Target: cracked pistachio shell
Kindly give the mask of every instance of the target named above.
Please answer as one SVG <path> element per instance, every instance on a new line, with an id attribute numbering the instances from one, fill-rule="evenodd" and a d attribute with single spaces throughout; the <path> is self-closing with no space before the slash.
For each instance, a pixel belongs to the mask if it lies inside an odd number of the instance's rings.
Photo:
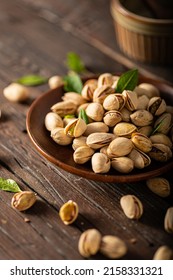
<path id="1" fill-rule="evenodd" d="M 72 137 L 78 137 L 82 135 L 85 131 L 87 126 L 84 120 L 80 118 L 73 120 L 67 124 L 67 125 L 64 129 L 64 133 L 69 136 Z"/>
<path id="2" fill-rule="evenodd" d="M 66 100 L 68 101 L 62 101 L 55 104 L 51 107 L 51 110 L 56 113 L 62 117 L 66 116 L 64 115 L 75 114 L 77 106 L 75 103 L 70 100 Z"/>
<path id="3" fill-rule="evenodd" d="M 15 102 L 20 102 L 24 101 L 28 98 L 29 94 L 29 88 L 28 88 L 25 86 L 21 85 L 17 83 L 12 83 L 9 85 L 5 88 L 4 87 L 3 93 L 6 98 L 10 101 Z"/>
<path id="4" fill-rule="evenodd" d="M 137 110 L 146 110 L 148 106 L 149 100 L 149 98 L 145 95 L 141 95 L 143 96 L 139 96 L 138 99 L 138 103 Z"/>
<path id="5" fill-rule="evenodd" d="M 169 147 L 170 148 L 172 148 L 172 142 L 170 138 L 166 135 L 162 133 L 157 133 L 155 134 L 151 136 L 150 135 L 150 140 L 151 140 L 153 144 L 163 144 Z"/>
<path id="6" fill-rule="evenodd" d="M 133 150 L 132 148 L 132 150 L 128 156 L 132 161 L 133 159 L 134 166 L 135 168 L 142 169 L 150 165 L 151 164 L 151 160 L 149 156 L 143 152 L 134 148 Z"/>
<path id="7" fill-rule="evenodd" d="M 171 127 L 172 123 L 172 115 L 169 113 L 163 113 L 160 117 L 159 116 L 154 124 L 154 128 L 157 128 L 157 133 L 161 133 L 166 134 L 168 133 Z"/>
<path id="8" fill-rule="evenodd" d="M 90 147 L 94 149 L 98 149 L 109 144 L 115 137 L 115 135 L 111 133 L 101 133 L 103 132 L 97 133 L 98 132 L 90 134 L 87 138 L 86 144 Z"/>
<path id="9" fill-rule="evenodd" d="M 133 170 L 134 166 L 133 160 L 129 159 L 131 158 L 125 157 L 116 157 L 118 158 L 113 158 L 111 162 L 113 168 L 117 171 L 121 173 L 129 173 Z"/>
<path id="10" fill-rule="evenodd" d="M 114 76 L 110 73 L 105 73 L 101 74 L 98 78 L 98 87 L 104 86 L 102 85 L 112 86 L 113 82 L 114 82 L 113 77 Z"/>
<path id="11" fill-rule="evenodd" d="M 115 135 L 120 137 L 121 136 L 130 138 L 132 133 L 136 131 L 137 129 L 137 127 L 133 124 L 125 122 L 121 122 L 117 124 L 116 124 L 113 130 L 113 132 Z"/>
<path id="12" fill-rule="evenodd" d="M 146 110 L 138 110 L 136 111 L 130 115 L 130 118 L 133 124 L 137 125 L 135 126 L 141 126 L 139 127 L 146 126 L 150 125 L 153 121 L 153 115 L 149 112 Z"/>
<path id="13" fill-rule="evenodd" d="M 167 210 L 164 220 L 164 226 L 165 230 L 169 233 L 173 233 L 173 207 L 169 207 Z"/>
<path id="14" fill-rule="evenodd" d="M 173 250 L 169 247 L 165 245 L 161 246 L 157 249 L 155 253 L 154 252 L 153 260 L 173 260 Z"/>
<path id="15" fill-rule="evenodd" d="M 21 191 L 23 192 L 15 193 L 13 196 L 11 202 L 11 206 L 15 209 L 17 209 L 19 211 L 24 211 L 28 209 L 33 206 L 36 201 L 36 194 L 34 192 L 28 191 Z"/>
<path id="16" fill-rule="evenodd" d="M 140 84 L 139 84 L 137 88 L 138 88 L 137 90 L 138 92 L 138 89 L 143 90 L 144 94 L 145 94 L 150 98 L 154 97 L 155 96 L 160 96 L 160 93 L 157 87 L 149 83 L 142 83 Z M 136 89 L 135 90 L 136 92 Z"/>
<path id="17" fill-rule="evenodd" d="M 107 112 L 104 115 L 103 120 L 106 125 L 110 127 L 112 127 L 116 125 L 117 123 L 121 122 L 122 118 L 121 113 L 119 111 L 113 110 L 111 110 Z"/>
<path id="18" fill-rule="evenodd" d="M 119 157 L 121 157 L 129 154 L 131 151 L 133 147 L 133 144 L 131 140 L 127 138 L 123 137 L 118 137 L 111 141 L 111 144 L 110 142 L 109 146 L 107 150 L 107 153 L 110 158 Z"/>
<path id="19" fill-rule="evenodd" d="M 77 203 L 71 200 L 69 200 L 69 201 L 62 205 L 59 211 L 59 215 L 64 224 L 67 225 L 71 224 L 76 220 L 78 216 L 78 212 L 79 212 Z"/>
<path id="20" fill-rule="evenodd" d="M 81 235 L 79 239 L 78 246 L 79 253 L 83 256 L 83 257 L 88 258 L 92 255 L 95 255 L 99 250 L 101 242 L 101 238 L 102 238 L 101 234 L 98 230 L 94 229 L 89 229 L 85 231 L 81 234 Z"/>
<path id="21" fill-rule="evenodd" d="M 46 129 L 50 131 L 55 128 L 58 127 L 63 127 L 63 121 L 61 117 L 57 114 L 53 112 L 50 112 L 46 114 L 45 119 L 45 125 Z"/>
<path id="22" fill-rule="evenodd" d="M 123 257 L 127 252 L 127 247 L 124 241 L 118 237 L 116 236 L 110 235 L 106 235 L 102 237 L 100 248 L 100 252 L 107 257 L 111 259 L 119 259 Z"/>
<path id="23" fill-rule="evenodd" d="M 79 94 L 74 92 L 68 92 L 64 94 L 62 98 L 64 101 L 71 101 L 77 105 L 78 106 L 79 106 L 87 101 Z"/>
<path id="24" fill-rule="evenodd" d="M 81 146 L 77 148 L 73 154 L 73 158 L 75 162 L 79 164 L 83 164 L 90 160 L 95 151 L 93 149 L 86 145 L 82 146 Z"/>
<path id="25" fill-rule="evenodd" d="M 103 106 L 105 110 L 119 110 L 120 106 L 120 100 L 115 93 L 113 94 L 111 94 L 106 97 L 103 102 Z"/>
<path id="26" fill-rule="evenodd" d="M 164 101 L 165 100 L 159 97 L 154 97 L 150 99 L 148 105 L 147 110 L 152 114 L 156 116 L 158 116 L 165 112 L 166 110 L 166 102 Z"/>
<path id="27" fill-rule="evenodd" d="M 100 152 L 96 153 L 92 156 L 91 162 L 92 168 L 92 170 L 96 173 L 105 173 L 109 172 L 111 165 L 110 160 L 107 156 L 106 154 L 102 153 L 98 153 Z"/>
<path id="28" fill-rule="evenodd" d="M 163 144 L 153 144 L 152 147 L 151 151 L 148 154 L 151 158 L 157 161 L 164 162 L 168 161 L 172 156 L 172 152 L 170 148 L 167 146 Z"/>
<path id="29" fill-rule="evenodd" d="M 92 101 L 94 92 L 97 87 L 97 85 L 93 84 L 85 84 L 83 88 L 81 94 L 84 99 L 88 101 Z"/>
<path id="30" fill-rule="evenodd" d="M 66 145 L 67 145 L 71 144 L 73 139 L 72 138 L 72 137 L 67 136 L 64 132 L 64 128 L 56 128 L 51 131 L 51 136 L 52 138 L 57 144 L 65 146 Z"/>
<path id="31" fill-rule="evenodd" d="M 103 104 L 104 99 L 109 95 L 115 92 L 115 90 L 109 86 L 105 85 L 104 85 L 100 87 L 97 87 L 95 91 L 94 90 L 93 98 L 93 102 L 97 102 L 98 103 Z"/>
<path id="32" fill-rule="evenodd" d="M 87 124 L 87 127 L 84 134 L 86 136 L 90 135 L 92 133 L 99 132 L 103 132 L 107 133 L 109 130 L 109 128 L 105 123 L 101 122 L 95 122 Z"/>
<path id="33" fill-rule="evenodd" d="M 113 168 L 117 171 L 121 173 L 129 173 L 133 170 L 134 166 L 133 160 L 130 159 L 130 158 L 123 156 L 125 157 L 122 157 L 112 158 L 111 164 Z"/>
<path id="34" fill-rule="evenodd" d="M 152 147 L 152 143 L 150 139 L 150 137 L 149 139 L 146 135 L 136 132 L 132 134 L 131 140 L 133 144 L 134 144 L 136 148 L 145 153 L 149 153 L 147 152 L 151 151 Z"/>
<path id="35" fill-rule="evenodd" d="M 138 105 L 138 98 L 136 92 L 128 90 L 124 90 L 122 93 L 122 94 L 125 98 L 125 106 L 128 110 L 133 111 L 137 109 Z"/>
<path id="36" fill-rule="evenodd" d="M 143 206 L 141 202 L 136 196 L 132 195 L 124 195 L 126 196 L 122 196 L 120 200 L 120 204 L 125 215 L 130 219 L 137 219 L 141 218 L 141 217 L 143 213 Z"/>
<path id="37" fill-rule="evenodd" d="M 64 117 L 63 120 L 63 127 L 65 127 L 72 121 L 76 120 L 77 118 L 73 116 L 69 117 Z"/>
<path id="38" fill-rule="evenodd" d="M 98 103 L 94 102 L 92 103 L 91 103 L 87 106 L 86 111 L 87 116 L 93 120 L 97 122 L 102 121 L 104 113 L 104 110 L 102 105 Z"/>
<path id="39" fill-rule="evenodd" d="M 73 143 L 72 146 L 73 150 L 75 150 L 80 147 L 86 145 L 86 141 L 87 137 L 85 136 L 81 136 L 73 139 Z"/>
<path id="40" fill-rule="evenodd" d="M 170 186 L 169 182 L 166 178 L 158 177 L 154 177 L 156 178 L 151 178 L 146 181 L 146 184 L 149 189 L 154 193 L 160 196 L 161 197 L 166 197 L 170 195 Z"/>

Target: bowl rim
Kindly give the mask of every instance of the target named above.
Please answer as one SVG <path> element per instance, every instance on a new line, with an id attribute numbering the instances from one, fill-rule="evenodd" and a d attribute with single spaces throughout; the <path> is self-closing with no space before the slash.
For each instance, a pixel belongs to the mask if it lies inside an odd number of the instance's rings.
<path id="1" fill-rule="evenodd" d="M 111 9 L 115 11 L 115 10 L 124 16 L 129 18 L 140 22 L 146 24 L 152 24 L 150 23 L 160 26 L 161 24 L 164 25 L 172 25 L 173 27 L 173 19 L 156 19 L 143 16 L 138 15 L 130 11 L 122 5 L 121 0 L 111 0 Z"/>

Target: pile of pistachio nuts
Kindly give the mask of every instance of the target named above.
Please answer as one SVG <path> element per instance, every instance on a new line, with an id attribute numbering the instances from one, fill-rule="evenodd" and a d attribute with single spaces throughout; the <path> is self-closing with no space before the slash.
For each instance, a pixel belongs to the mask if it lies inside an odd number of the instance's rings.
<path id="1" fill-rule="evenodd" d="M 121 94 L 115 91 L 119 76 L 115 76 L 109 73 L 103 73 L 96 79 L 88 79 L 84 84 L 81 94 L 74 92 L 66 92 L 62 97 L 62 101 L 55 104 L 50 108 L 50 112 L 45 117 L 45 126 L 50 132 L 52 139 L 59 145 L 71 145 L 74 151 L 73 156 L 74 161 L 78 164 L 84 164 L 90 160 L 92 169 L 96 173 L 108 173 L 111 168 L 121 173 L 129 173 L 135 168 L 142 169 L 150 165 L 152 161 L 166 162 L 172 157 L 173 135 L 172 121 L 173 117 L 173 106 L 168 105 L 161 96 L 157 87 L 148 83 L 142 83 L 135 87 L 134 91 L 128 90 L 124 90 Z M 81 110 L 86 114 L 89 123 L 87 124 L 83 118 L 79 117 Z"/>

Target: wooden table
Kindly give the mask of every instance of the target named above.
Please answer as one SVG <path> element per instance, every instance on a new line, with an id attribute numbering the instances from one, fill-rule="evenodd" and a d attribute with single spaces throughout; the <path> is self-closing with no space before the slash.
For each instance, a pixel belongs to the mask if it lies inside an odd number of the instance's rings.
<path id="1" fill-rule="evenodd" d="M 116 42 L 112 18 L 110 14 L 109 1 L 99 0 L 72 0 L 68 1 L 60 0 L 10 0 L 6 1 L 0 0 L 0 107 L 2 114 L 0 121 L 0 177 L 14 179 L 20 186 L 22 190 L 31 190 L 37 193 L 38 201 L 32 208 L 25 212 L 19 212 L 11 208 L 10 204 L 13 193 L 0 191 L 0 259 L 83 259 L 78 250 L 78 241 L 82 232 L 89 228 L 97 228 L 104 235 L 110 234 L 119 236 L 125 241 L 128 247 L 128 252 L 124 259 L 152 259 L 157 248 L 162 245 L 167 245 L 173 248 L 172 235 L 165 232 L 163 225 L 164 216 L 168 207 L 172 205 L 173 193 L 167 198 L 161 198 L 149 191 L 144 181 L 136 183 L 105 183 L 88 180 L 71 174 L 55 166 L 42 157 L 36 150 L 27 135 L 25 122 L 28 109 L 34 99 L 48 90 L 48 85 L 40 86 L 32 90 L 29 100 L 23 104 L 9 102 L 2 94 L 3 88 L 16 79 L 24 75 L 34 73 L 49 77 L 56 74 L 61 75 L 66 74 L 67 69 L 64 63 L 67 52 L 74 51 L 82 57 L 88 69 L 94 73 L 113 72 L 125 71 L 130 68 L 138 67 L 141 73 L 151 77 L 162 79 L 168 82 L 172 81 L 173 67 L 148 65 L 137 63 L 126 57 L 119 50 Z M 119 203 L 121 196 L 126 194 L 133 194 L 140 198 L 144 206 L 144 216 L 138 221 L 130 220 L 124 216 Z M 58 212 L 61 206 L 70 199 L 79 204 L 79 217 L 73 225 L 67 226 L 63 224 L 59 217 Z M 165 175 L 173 185 L 173 178 L 171 172 Z M 98 254 L 92 259 L 104 259 L 103 255 Z M 31 221 L 25 222 L 25 217 Z"/>

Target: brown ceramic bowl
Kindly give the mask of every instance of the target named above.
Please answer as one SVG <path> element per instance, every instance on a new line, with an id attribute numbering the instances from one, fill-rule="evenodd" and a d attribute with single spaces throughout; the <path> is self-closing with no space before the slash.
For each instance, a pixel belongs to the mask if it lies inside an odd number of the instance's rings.
<path id="1" fill-rule="evenodd" d="M 147 179 L 152 177 L 157 176 L 168 171 L 172 168 L 173 170 L 173 159 L 172 159 L 165 163 L 161 163 L 153 161 L 151 165 L 141 170 L 134 169 L 131 173 L 127 174 L 123 174 L 111 169 L 109 173 L 105 174 L 97 174 L 92 171 L 90 162 L 82 165 L 76 164 L 73 159 L 73 151 L 71 145 L 65 146 L 61 146 L 57 144 L 51 139 L 50 134 L 46 129 L 44 124 L 44 120 L 47 113 L 50 112 L 50 107 L 57 102 L 62 101 L 63 89 L 62 87 L 58 87 L 57 89 L 51 90 L 37 98 L 32 104 L 28 112 L 26 121 L 27 131 L 31 140 L 35 147 L 39 152 L 44 157 L 49 161 L 61 168 L 69 172 L 88 179 L 105 182 L 133 182 Z M 153 84 L 157 86 L 160 91 L 166 102 L 173 105 L 173 87 L 167 84 L 157 81 L 142 77 L 139 82 L 148 82 Z"/>
<path id="2" fill-rule="evenodd" d="M 161 64 L 173 64 L 173 19 L 161 19 L 153 18 L 146 16 L 142 16 L 134 12 L 135 8 L 129 10 L 127 4 L 131 3 L 131 5 L 137 3 L 135 4 L 139 6 L 143 3 L 139 1 L 119 0 L 111 0 L 111 13 L 114 20 L 115 29 L 116 33 L 117 41 L 121 50 L 128 56 L 138 61 L 143 62 Z"/>

